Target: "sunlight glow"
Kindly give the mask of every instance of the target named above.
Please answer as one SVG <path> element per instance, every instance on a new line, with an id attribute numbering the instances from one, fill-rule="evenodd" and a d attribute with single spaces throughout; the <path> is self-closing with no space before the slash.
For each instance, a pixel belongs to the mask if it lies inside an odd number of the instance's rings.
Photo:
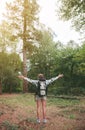
<path id="1" fill-rule="evenodd" d="M 55 11 L 57 7 L 58 3 L 57 5 L 57 0 L 38 0 L 38 2 L 41 8 L 40 15 L 39 13 L 40 21 L 41 23 L 45 24 L 45 26 L 50 28 L 54 31 L 56 35 L 55 39 L 56 41 L 58 40 L 65 44 L 71 40 L 73 40 L 77 42 L 78 42 L 80 37 L 78 33 L 74 30 L 73 29 L 72 27 L 71 29 L 71 24 L 70 22 L 66 22 L 60 21 L 56 15 L 57 15 Z M 2 14 L 3 11 L 4 13 L 5 9 L 5 4 L 6 2 L 10 2 L 13 0 L 1 0 L 0 5 L 0 20 L 3 19 Z"/>

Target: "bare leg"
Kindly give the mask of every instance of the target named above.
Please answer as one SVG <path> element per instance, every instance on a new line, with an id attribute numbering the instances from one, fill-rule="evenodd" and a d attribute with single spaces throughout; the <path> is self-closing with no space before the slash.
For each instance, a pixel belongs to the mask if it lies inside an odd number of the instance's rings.
<path id="1" fill-rule="evenodd" d="M 40 106 L 41 100 L 38 100 L 36 101 L 37 105 L 37 119 L 40 119 Z"/>
<path id="2" fill-rule="evenodd" d="M 42 98 L 42 109 L 43 115 L 43 119 L 46 119 L 46 100 L 43 100 Z"/>

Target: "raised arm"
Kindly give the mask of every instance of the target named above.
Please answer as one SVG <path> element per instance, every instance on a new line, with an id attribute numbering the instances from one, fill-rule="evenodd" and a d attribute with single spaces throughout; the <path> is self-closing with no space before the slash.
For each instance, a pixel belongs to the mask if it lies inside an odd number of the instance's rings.
<path id="1" fill-rule="evenodd" d="M 59 74 L 59 75 L 48 80 L 46 80 L 46 85 L 48 85 L 55 81 L 56 80 L 63 77 L 64 75 L 63 74 Z"/>
<path id="2" fill-rule="evenodd" d="M 60 74 L 56 77 L 61 78 L 65 75 L 61 74 Z"/>
<path id="3" fill-rule="evenodd" d="M 22 75 L 19 75 L 18 78 L 23 79 L 27 81 L 32 84 L 36 85 L 37 87 L 37 84 L 38 80 L 33 80 Z"/>

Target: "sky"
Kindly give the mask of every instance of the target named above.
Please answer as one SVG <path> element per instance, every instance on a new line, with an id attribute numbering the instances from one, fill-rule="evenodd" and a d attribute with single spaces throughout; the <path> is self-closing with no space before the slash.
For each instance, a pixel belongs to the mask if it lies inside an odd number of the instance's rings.
<path id="1" fill-rule="evenodd" d="M 71 23 L 66 21 L 66 22 L 59 20 L 59 17 L 58 19 L 57 14 L 55 10 L 57 9 L 57 0 L 38 0 L 38 2 L 40 5 L 40 14 L 39 12 L 40 22 L 44 24 L 45 24 L 45 26 L 50 28 L 54 31 L 56 35 L 55 40 L 58 41 L 58 40 L 62 42 L 64 44 L 65 44 L 71 40 L 73 40 L 78 43 L 80 38 L 79 33 L 74 30 L 71 26 Z M 2 0 L 0 2 L 0 19 L 2 18 L 2 14 L 1 16 L 2 12 L 6 11 L 5 10 L 5 3 L 6 1 L 8 2 L 12 0 Z"/>

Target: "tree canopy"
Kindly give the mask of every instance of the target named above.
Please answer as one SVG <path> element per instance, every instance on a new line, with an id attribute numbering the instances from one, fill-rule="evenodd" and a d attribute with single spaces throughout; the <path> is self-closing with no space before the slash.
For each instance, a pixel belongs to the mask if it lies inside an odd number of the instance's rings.
<path id="1" fill-rule="evenodd" d="M 59 11 L 59 15 L 61 19 L 67 20 L 71 20 L 73 25 L 78 31 L 82 32 L 82 30 L 84 34 L 85 26 L 85 0 L 59 0 L 60 4 Z"/>

